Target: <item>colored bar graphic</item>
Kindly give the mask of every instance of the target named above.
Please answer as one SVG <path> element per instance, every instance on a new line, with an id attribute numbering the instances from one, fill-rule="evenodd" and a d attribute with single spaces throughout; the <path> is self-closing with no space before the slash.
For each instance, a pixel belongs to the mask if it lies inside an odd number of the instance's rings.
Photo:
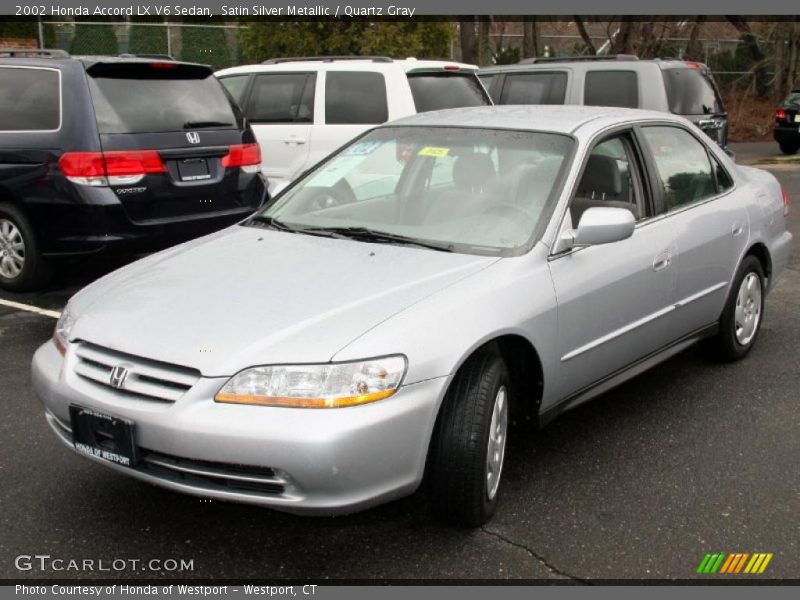
<path id="1" fill-rule="evenodd" d="M 702 560 L 696 572 L 704 574 L 762 574 L 773 557 L 774 553 L 726 553 L 707 553 Z"/>

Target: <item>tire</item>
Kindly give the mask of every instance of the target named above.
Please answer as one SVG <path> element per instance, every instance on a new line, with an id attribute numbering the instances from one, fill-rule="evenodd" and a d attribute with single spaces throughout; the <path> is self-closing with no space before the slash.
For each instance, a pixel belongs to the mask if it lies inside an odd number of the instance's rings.
<path id="1" fill-rule="evenodd" d="M 52 273 L 49 264 L 42 258 L 36 237 L 28 220 L 22 211 L 15 206 L 7 203 L 0 203 L 0 288 L 15 292 L 32 290 L 43 286 L 49 279 Z"/>
<path id="2" fill-rule="evenodd" d="M 756 257 L 750 255 L 745 257 L 739 267 L 719 323 L 719 331 L 715 341 L 717 353 L 722 360 L 733 361 L 742 359 L 749 353 L 756 341 L 764 315 L 764 284 L 765 278 L 762 265 Z"/>
<path id="3" fill-rule="evenodd" d="M 446 393 L 440 413 L 429 457 L 429 489 L 433 511 L 443 521 L 469 527 L 479 527 L 491 518 L 497 506 L 499 485 L 505 451 L 508 426 L 509 403 L 511 392 L 508 372 L 504 361 L 494 353 L 482 353 L 473 357 L 461 367 Z M 488 461 L 492 444 L 494 460 Z M 491 428 L 494 434 L 490 439 Z"/>
<path id="4" fill-rule="evenodd" d="M 788 155 L 793 155 L 797 153 L 800 148 L 800 144 L 784 142 L 780 142 L 779 146 L 782 153 Z"/>

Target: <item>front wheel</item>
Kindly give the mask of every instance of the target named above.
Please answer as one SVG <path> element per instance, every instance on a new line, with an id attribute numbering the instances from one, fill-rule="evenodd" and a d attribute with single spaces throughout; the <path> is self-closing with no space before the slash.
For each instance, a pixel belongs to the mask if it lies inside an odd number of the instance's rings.
<path id="1" fill-rule="evenodd" d="M 780 142 L 779 146 L 782 153 L 788 155 L 793 155 L 797 153 L 800 148 L 800 144 L 784 142 Z"/>
<path id="2" fill-rule="evenodd" d="M 719 331 L 716 342 L 718 352 L 723 359 L 733 361 L 744 358 L 752 348 L 759 333 L 764 311 L 764 283 L 765 279 L 762 266 L 759 260 L 753 256 L 746 256 L 738 270 L 728 299 L 719 322 Z"/>
<path id="3" fill-rule="evenodd" d="M 442 520 L 470 527 L 479 527 L 490 519 L 496 508 L 507 439 L 510 392 L 508 371 L 502 358 L 492 353 L 480 353 L 469 360 L 459 370 L 444 399 L 430 456 L 430 486 L 433 508 Z"/>

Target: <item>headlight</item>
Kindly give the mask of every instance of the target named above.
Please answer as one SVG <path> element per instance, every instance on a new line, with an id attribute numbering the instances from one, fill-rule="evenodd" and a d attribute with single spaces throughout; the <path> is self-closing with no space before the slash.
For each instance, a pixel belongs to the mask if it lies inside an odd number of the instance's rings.
<path id="1" fill-rule="evenodd" d="M 398 355 L 355 362 L 288 366 L 283 365 L 254 367 L 243 370 L 231 378 L 214 397 L 216 402 L 302 408 L 335 408 L 359 405 L 387 398 L 396 392 L 406 371 L 406 360 L 404 356 Z"/>
<path id="2" fill-rule="evenodd" d="M 75 319 L 72 315 L 68 307 L 66 307 L 61 314 L 56 324 L 53 335 L 54 342 L 58 350 L 62 356 L 66 353 L 66 345 L 69 341 L 70 334 L 75 322 Z"/>

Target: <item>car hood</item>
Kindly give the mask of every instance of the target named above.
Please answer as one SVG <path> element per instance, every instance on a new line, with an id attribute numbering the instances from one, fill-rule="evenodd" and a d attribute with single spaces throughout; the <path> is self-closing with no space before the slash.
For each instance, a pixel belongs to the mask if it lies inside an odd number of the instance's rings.
<path id="1" fill-rule="evenodd" d="M 248 366 L 261 364 L 327 362 L 340 349 L 371 328 L 418 301 L 496 262 L 498 258 L 442 252 L 408 246 L 377 244 L 238 226 L 147 258 L 111 274 L 84 289 L 69 302 L 76 321 L 70 337 L 134 355 L 198 369 L 205 376 L 229 376 Z"/>

